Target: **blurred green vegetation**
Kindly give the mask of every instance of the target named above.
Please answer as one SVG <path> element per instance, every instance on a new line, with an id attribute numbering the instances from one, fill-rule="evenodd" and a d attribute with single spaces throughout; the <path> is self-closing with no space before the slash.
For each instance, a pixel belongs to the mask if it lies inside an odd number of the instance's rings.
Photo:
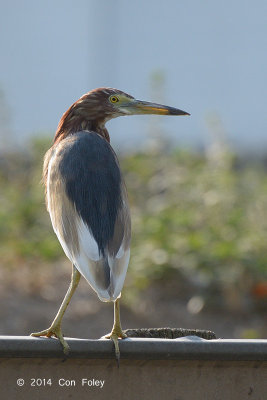
<path id="1" fill-rule="evenodd" d="M 260 304 L 262 297 L 266 299 L 266 285 L 263 292 L 257 292 L 257 284 L 263 285 L 267 280 L 267 175 L 263 163 L 241 162 L 224 146 L 214 145 L 209 147 L 206 152 L 186 151 L 163 145 L 154 150 L 149 150 L 121 156 L 120 160 L 128 190 L 131 207 L 133 226 L 132 255 L 126 286 L 133 289 L 129 293 L 146 288 L 153 283 L 178 281 L 193 285 L 197 289 L 197 293 L 203 295 L 207 303 L 214 304 L 213 293 L 219 294 L 216 301 L 223 302 L 231 308 L 251 307 L 251 303 Z M 64 256 L 63 252 L 52 229 L 45 207 L 43 189 L 41 182 L 43 156 L 52 141 L 45 139 L 32 140 L 27 150 L 0 154 L 0 249 L 2 266 L 13 267 L 19 266 L 20 262 L 29 260 L 50 262 Z"/>

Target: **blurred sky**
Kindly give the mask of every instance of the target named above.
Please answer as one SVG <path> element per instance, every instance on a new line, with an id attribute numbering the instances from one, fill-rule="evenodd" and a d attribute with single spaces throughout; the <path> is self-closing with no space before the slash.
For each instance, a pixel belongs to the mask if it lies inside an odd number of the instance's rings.
<path id="1" fill-rule="evenodd" d="M 267 120 L 266 103 L 267 85 L 266 81 L 267 63 L 267 0 L 227 0 L 223 1 L 205 0 L 164 0 L 137 0 L 133 1 L 115 0 L 48 0 L 44 1 L 28 0 L 0 0 L 0 49 L 1 53 L 0 72 L 0 87 L 5 97 L 1 99 L 0 120 L 6 120 L 6 105 L 10 112 L 10 122 L 3 122 L 2 133 L 10 131 L 9 138 L 15 142 L 25 141 L 25 137 L 31 134 L 49 132 L 52 136 L 63 112 L 80 96 L 94 87 L 103 86 L 117 87 L 140 99 L 161 101 L 192 113 L 191 117 L 154 117 L 140 116 L 118 119 L 107 123 L 115 147 L 124 148 L 143 143 L 148 134 L 150 122 L 157 124 L 180 144 L 203 144 L 209 136 L 209 121 L 215 116 L 219 118 L 231 144 L 240 149 L 261 151 L 267 151 Z M 153 89 L 153 76 L 165 77 L 158 90 Z"/>

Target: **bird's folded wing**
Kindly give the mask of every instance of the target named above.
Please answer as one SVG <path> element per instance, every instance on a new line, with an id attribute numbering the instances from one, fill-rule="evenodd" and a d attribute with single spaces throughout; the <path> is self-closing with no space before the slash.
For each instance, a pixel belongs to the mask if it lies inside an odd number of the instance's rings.
<path id="1" fill-rule="evenodd" d="M 67 256 L 89 283 L 103 301 L 115 300 L 120 294 L 126 276 L 130 253 L 129 247 L 130 243 L 130 219 L 126 191 L 122 181 L 116 182 L 114 175 L 110 174 L 106 177 L 106 168 L 98 173 L 97 179 L 91 179 L 91 187 L 82 188 L 81 184 L 90 184 L 86 173 L 92 177 L 92 167 L 86 153 L 79 152 L 79 146 L 76 145 L 76 149 L 79 153 L 79 163 L 77 167 L 72 161 L 71 175 L 62 167 L 62 163 L 69 163 L 74 159 L 70 157 L 69 147 L 76 144 L 72 141 L 58 145 L 54 152 L 49 155 L 50 159 L 47 164 L 47 205 L 54 230 Z M 111 198 L 110 189 L 114 183 L 119 184 L 119 197 L 116 191 L 114 196 L 118 196 L 117 201 L 108 202 Z M 101 193 L 97 207 L 92 193 Z M 87 206 L 88 210 L 79 210 L 80 201 Z M 116 161 L 115 156 L 109 154 L 112 160 L 111 167 L 115 165 Z M 81 196 L 82 200 L 75 197 Z"/>

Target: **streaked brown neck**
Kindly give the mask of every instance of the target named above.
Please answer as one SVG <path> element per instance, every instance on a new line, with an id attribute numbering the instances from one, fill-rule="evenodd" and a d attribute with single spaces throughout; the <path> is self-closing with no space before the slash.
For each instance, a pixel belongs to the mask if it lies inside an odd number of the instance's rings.
<path id="1" fill-rule="evenodd" d="M 98 133 L 110 143 L 110 137 L 108 132 L 105 126 L 105 121 L 100 119 L 92 119 L 83 111 L 82 107 L 74 103 L 63 115 L 59 123 L 54 139 L 54 145 L 68 136 L 77 132 L 82 131 L 90 131 Z"/>

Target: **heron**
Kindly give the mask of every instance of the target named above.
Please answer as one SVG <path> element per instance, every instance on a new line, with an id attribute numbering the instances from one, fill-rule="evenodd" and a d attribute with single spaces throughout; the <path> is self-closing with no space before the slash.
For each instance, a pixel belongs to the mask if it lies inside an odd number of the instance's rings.
<path id="1" fill-rule="evenodd" d="M 71 282 L 61 305 L 52 323 L 48 329 L 30 334 L 35 337 L 44 336 L 58 338 L 65 354 L 69 353 L 69 346 L 63 336 L 61 327 L 62 319 L 70 301 L 79 283 L 82 274 L 102 302 L 114 302 L 114 322 L 111 332 L 103 337 L 113 340 L 117 361 L 120 357 L 119 340 L 127 337 L 121 328 L 119 302 L 126 275 L 130 257 L 131 221 L 126 189 L 117 157 L 110 144 L 110 138 L 105 123 L 115 117 L 138 114 L 191 115 L 179 109 L 155 103 L 137 100 L 132 96 L 118 89 L 104 87 L 92 90 L 82 96 L 70 106 L 60 119 L 52 145 L 44 157 L 43 176 L 47 209 L 49 213 L 54 231 L 66 255 L 72 263 Z"/>

